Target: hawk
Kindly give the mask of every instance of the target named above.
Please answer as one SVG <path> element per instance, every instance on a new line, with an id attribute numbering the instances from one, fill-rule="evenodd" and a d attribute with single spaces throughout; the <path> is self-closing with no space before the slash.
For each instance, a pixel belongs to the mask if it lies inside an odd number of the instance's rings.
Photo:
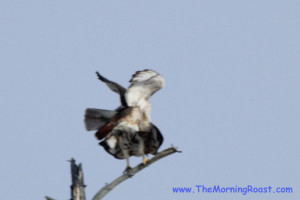
<path id="1" fill-rule="evenodd" d="M 163 136 L 159 130 L 151 121 L 151 106 L 149 99 L 154 93 L 164 87 L 165 83 L 164 78 L 156 72 L 148 69 L 142 71 L 137 71 L 130 80 L 130 86 L 126 89 L 117 83 L 114 82 L 107 79 L 97 72 L 96 72 L 99 79 L 103 82 L 113 91 L 119 94 L 121 106 L 114 110 L 108 110 L 91 108 L 87 108 L 85 114 L 85 126 L 88 131 L 96 130 L 95 136 L 99 140 L 101 140 L 99 144 L 110 154 L 119 159 L 126 159 L 127 166 L 124 172 L 128 172 L 131 168 L 129 162 L 129 156 L 142 156 L 144 165 L 147 161 L 146 154 L 155 154 L 163 142 Z"/>

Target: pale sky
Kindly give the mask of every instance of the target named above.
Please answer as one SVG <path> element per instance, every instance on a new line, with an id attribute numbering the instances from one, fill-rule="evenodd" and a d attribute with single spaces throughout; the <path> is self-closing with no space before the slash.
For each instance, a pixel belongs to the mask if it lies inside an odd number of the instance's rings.
<path id="1" fill-rule="evenodd" d="M 152 97 L 152 119 L 165 137 L 160 151 L 173 145 L 178 147 L 184 153 L 172 155 L 152 165 L 116 188 L 106 196 L 106 200 L 124 199 L 139 200 L 193 200 L 204 199 L 208 200 L 299 199 L 300 177 L 299 145 L 300 135 L 300 2 L 279 0 L 253 1 L 173 1 L 95 1 L 63 0 L 39 1 L 1 0 L 0 5 L 0 84 L 1 98 L 0 183 L 1 199 L 42 199 L 47 195 L 59 200 L 69 199 L 71 179 L 68 160 L 72 157 L 83 164 L 87 199 L 91 199 L 100 188 L 120 175 L 125 168 L 126 160 L 117 160 L 105 152 L 91 132 L 85 130 L 83 120 L 85 108 L 114 109 L 119 106 L 119 97 L 97 79 L 95 71 L 127 87 L 129 79 L 135 71 L 150 68 L 160 73 L 166 79 L 166 86 Z M 197 185 L 231 187 L 244 187 L 250 185 L 254 187 L 293 187 L 294 194 L 267 194 L 251 193 L 246 195 L 229 193 L 217 194 L 208 193 L 174 194 L 172 187 L 193 187 Z M 140 163 L 142 158 L 130 158 L 133 165 Z"/>

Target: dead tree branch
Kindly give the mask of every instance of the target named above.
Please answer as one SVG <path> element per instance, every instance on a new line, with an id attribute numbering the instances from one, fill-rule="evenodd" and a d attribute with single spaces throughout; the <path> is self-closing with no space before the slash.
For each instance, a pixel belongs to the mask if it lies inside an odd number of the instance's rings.
<path id="1" fill-rule="evenodd" d="M 71 189 L 71 200 L 85 200 L 85 192 L 84 188 L 85 188 L 83 176 L 83 172 L 81 163 L 80 162 L 77 166 L 74 159 L 72 157 L 70 161 L 71 165 L 71 170 L 72 182 Z"/>
<path id="2" fill-rule="evenodd" d="M 173 147 L 171 147 L 169 148 L 164 150 L 156 154 L 152 159 L 148 160 L 146 164 L 140 164 L 133 168 L 130 172 L 131 173 L 124 174 L 113 181 L 111 183 L 107 184 L 96 193 L 92 200 L 100 200 L 108 193 L 118 185 L 122 182 L 131 177 L 137 173 L 160 159 L 176 152 L 182 152 L 177 150 L 177 148 Z"/>

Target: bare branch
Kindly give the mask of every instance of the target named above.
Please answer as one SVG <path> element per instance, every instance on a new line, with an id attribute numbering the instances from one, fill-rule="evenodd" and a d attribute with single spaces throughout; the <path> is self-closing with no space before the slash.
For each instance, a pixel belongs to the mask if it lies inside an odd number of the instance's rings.
<path id="1" fill-rule="evenodd" d="M 71 170 L 72 182 L 71 189 L 71 200 L 85 200 L 85 192 L 84 188 L 85 188 L 83 177 L 83 172 L 81 163 L 80 162 L 77 166 L 74 159 L 72 157 L 70 161 L 71 165 Z"/>
<path id="2" fill-rule="evenodd" d="M 133 168 L 130 172 L 131 173 L 124 174 L 113 181 L 111 183 L 107 184 L 96 193 L 92 200 L 100 200 L 108 193 L 118 185 L 122 182 L 131 177 L 137 173 L 160 159 L 176 152 L 180 152 L 179 153 L 182 151 L 178 151 L 177 148 L 176 148 L 172 146 L 173 147 L 171 147 L 160 152 L 155 155 L 152 159 L 148 160 L 146 164 L 142 164 L 142 163 Z"/>

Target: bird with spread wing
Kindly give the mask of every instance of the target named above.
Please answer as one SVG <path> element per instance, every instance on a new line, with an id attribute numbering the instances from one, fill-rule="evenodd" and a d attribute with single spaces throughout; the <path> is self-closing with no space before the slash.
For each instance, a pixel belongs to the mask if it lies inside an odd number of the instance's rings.
<path id="1" fill-rule="evenodd" d="M 85 126 L 88 131 L 96 130 L 95 136 L 99 140 L 101 140 L 99 144 L 110 154 L 119 159 L 126 159 L 127 165 L 125 172 L 128 172 L 131 168 L 129 162 L 129 156 L 142 156 L 144 165 L 148 159 L 144 156 L 148 154 L 155 154 L 163 141 L 163 136 L 159 130 L 151 121 L 151 106 L 149 99 L 152 95 L 163 87 L 165 83 L 164 78 L 155 71 L 146 69 L 148 70 L 138 71 L 131 77 L 130 86 L 126 89 L 117 83 L 114 82 L 107 79 L 97 72 L 96 72 L 99 79 L 103 82 L 113 91 L 119 94 L 121 106 L 114 110 L 107 110 L 91 108 L 86 109 L 85 116 Z"/>

